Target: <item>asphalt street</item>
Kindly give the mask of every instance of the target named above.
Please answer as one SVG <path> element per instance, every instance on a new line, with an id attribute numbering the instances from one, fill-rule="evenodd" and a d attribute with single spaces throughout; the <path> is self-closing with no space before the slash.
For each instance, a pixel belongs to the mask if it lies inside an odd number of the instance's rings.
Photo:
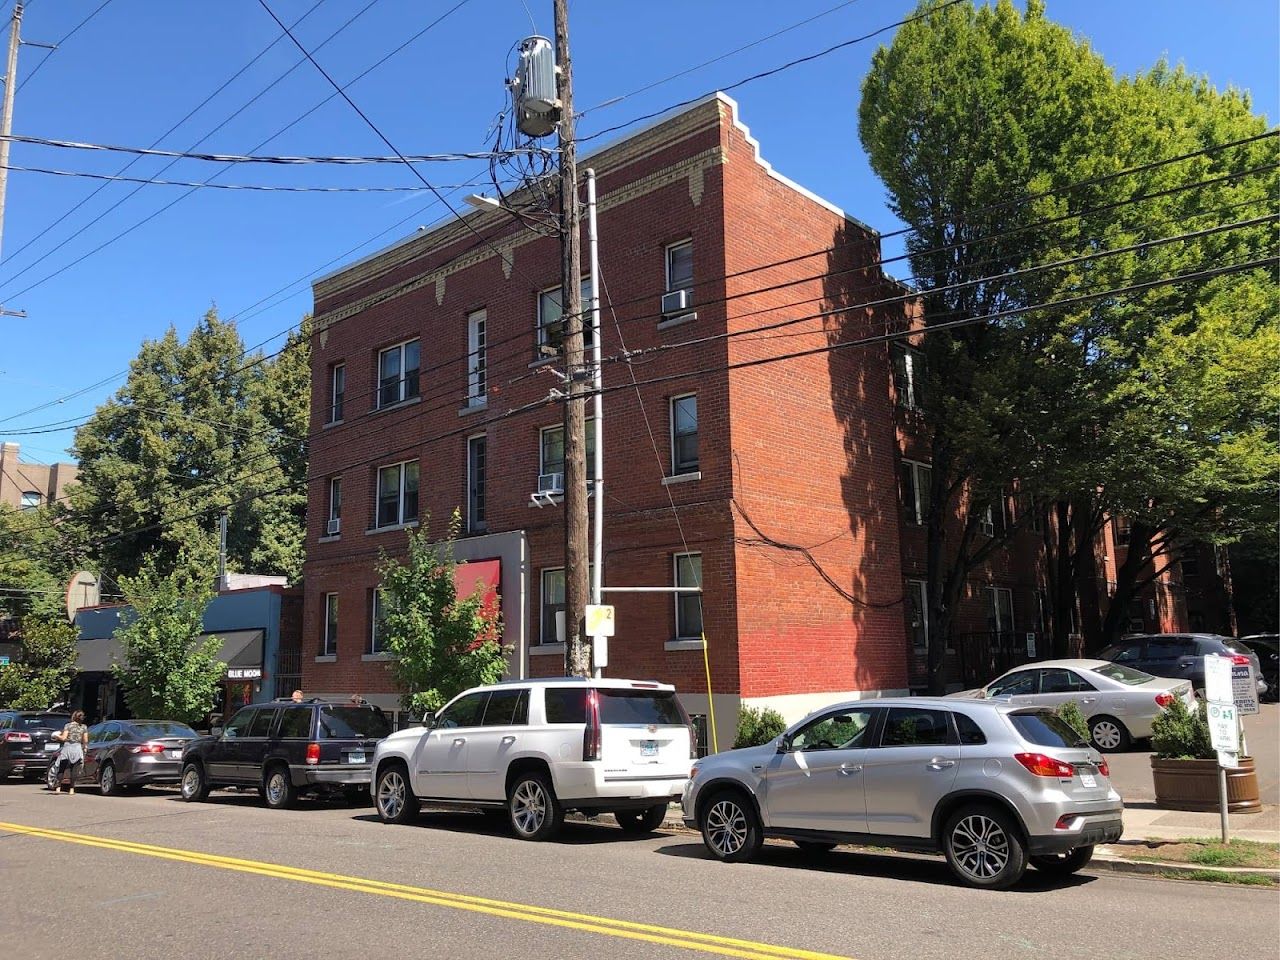
<path id="1" fill-rule="evenodd" d="M 378 824 L 371 808 L 305 801 L 292 811 L 268 811 L 250 794 L 217 793 L 206 803 L 184 804 L 169 790 L 107 799 L 86 790 L 73 797 L 49 795 L 33 784 L 0 783 L 0 874 L 4 879 L 2 955 L 17 958 L 275 958 L 450 957 L 642 958 L 679 956 L 904 958 L 1116 958 L 1273 956 L 1280 934 L 1276 891 L 1085 872 L 1064 884 L 1050 884 L 1034 872 L 1008 893 L 956 887 L 941 859 L 842 852 L 810 860 L 788 845 L 769 845 L 757 863 L 727 866 L 709 859 L 696 835 L 675 831 L 638 839 L 623 835 L 611 821 L 569 824 L 560 842 L 533 845 L 515 840 L 477 814 L 425 812 L 415 826 Z"/>

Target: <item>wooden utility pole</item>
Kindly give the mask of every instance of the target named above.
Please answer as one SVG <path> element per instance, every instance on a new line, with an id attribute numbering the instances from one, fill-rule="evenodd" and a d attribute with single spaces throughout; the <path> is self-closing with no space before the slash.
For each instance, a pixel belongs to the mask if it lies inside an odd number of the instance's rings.
<path id="1" fill-rule="evenodd" d="M 0 132 L 4 139 L 0 139 L 0 243 L 3 237 L 3 228 L 10 150 L 10 140 L 15 95 L 18 53 L 21 42 L 20 31 L 23 8 L 23 2 L 15 2 L 12 16 L 6 68 L 4 79 L 3 115 L 0 119 Z"/>
<path id="2" fill-rule="evenodd" d="M 589 595 L 588 499 L 586 461 L 584 340 L 581 283 L 580 210 L 577 186 L 571 61 L 569 49 L 568 0 L 554 0 L 554 22 L 557 74 L 557 94 L 560 101 L 559 141 L 560 153 L 560 226 L 562 250 L 562 282 L 563 356 L 565 364 L 567 394 L 564 417 L 565 607 L 565 674 L 589 677 L 591 671 L 590 652 L 583 633 L 585 609 Z"/>

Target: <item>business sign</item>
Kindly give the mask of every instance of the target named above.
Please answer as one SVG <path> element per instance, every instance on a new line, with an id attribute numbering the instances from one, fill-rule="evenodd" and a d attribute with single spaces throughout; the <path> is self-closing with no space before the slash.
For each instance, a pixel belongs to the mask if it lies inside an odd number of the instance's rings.
<path id="1" fill-rule="evenodd" d="M 6 655 L 0 655 L 0 667 L 8 666 L 10 663 L 10 657 Z"/>
<path id="2" fill-rule="evenodd" d="M 229 667 L 227 670 L 227 679 L 232 680 L 248 680 L 261 679 L 262 673 L 261 667 L 257 666 L 251 667 Z"/>
<path id="3" fill-rule="evenodd" d="M 1231 672 L 1232 684 L 1232 698 L 1237 708 L 1237 712 L 1242 715 L 1253 715 L 1259 713 L 1258 695 L 1256 679 L 1251 661 L 1243 664 L 1233 663 Z"/>

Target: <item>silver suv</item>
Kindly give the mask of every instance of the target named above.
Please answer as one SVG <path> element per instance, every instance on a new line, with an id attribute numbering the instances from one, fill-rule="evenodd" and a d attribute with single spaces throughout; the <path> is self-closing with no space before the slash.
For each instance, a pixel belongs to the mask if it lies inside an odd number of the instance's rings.
<path id="1" fill-rule="evenodd" d="M 970 886 L 1003 889 L 1018 882 L 1029 862 L 1042 871 L 1066 876 L 1087 864 L 1097 843 L 1118 841 L 1122 833 L 1122 800 L 1110 783 L 1107 761 L 1053 713 L 997 700 L 975 701 L 915 697 L 842 703 L 812 714 L 767 745 L 720 753 L 696 762 L 682 799 L 684 823 L 701 831 L 706 847 L 721 861 L 742 861 L 756 854 L 765 837 L 786 838 L 810 854 L 826 853 L 842 842 L 944 852 L 955 875 Z"/>

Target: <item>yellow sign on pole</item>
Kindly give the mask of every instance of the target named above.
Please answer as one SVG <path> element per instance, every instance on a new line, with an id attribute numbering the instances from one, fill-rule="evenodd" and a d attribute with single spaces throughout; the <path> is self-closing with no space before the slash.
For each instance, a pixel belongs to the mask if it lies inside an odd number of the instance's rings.
<path id="1" fill-rule="evenodd" d="M 593 637 L 611 637 L 615 635 L 615 611 L 613 605 L 605 605 L 587 604 L 585 610 L 585 623 L 587 635 Z"/>

